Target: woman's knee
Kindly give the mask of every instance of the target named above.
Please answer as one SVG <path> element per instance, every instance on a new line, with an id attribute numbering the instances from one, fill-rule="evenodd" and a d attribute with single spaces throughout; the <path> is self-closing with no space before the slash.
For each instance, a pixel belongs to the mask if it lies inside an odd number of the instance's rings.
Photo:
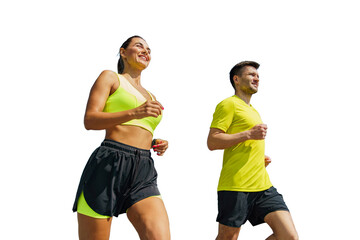
<path id="1" fill-rule="evenodd" d="M 288 238 L 290 240 L 298 240 L 299 238 L 297 233 L 295 232 L 293 233 L 291 233 Z"/>
<path id="2" fill-rule="evenodd" d="M 163 221 L 148 221 L 150 222 L 145 222 L 144 227 L 144 233 L 146 237 L 145 239 L 152 240 L 170 240 L 170 235 L 169 226 L 167 222 Z"/>
<path id="3" fill-rule="evenodd" d="M 298 240 L 299 238 L 297 232 L 295 231 L 296 232 L 291 232 L 284 234 L 280 235 L 276 235 L 274 234 L 276 237 L 273 239 L 284 240 Z M 272 239 L 274 238 L 270 238 L 268 239 Z"/>

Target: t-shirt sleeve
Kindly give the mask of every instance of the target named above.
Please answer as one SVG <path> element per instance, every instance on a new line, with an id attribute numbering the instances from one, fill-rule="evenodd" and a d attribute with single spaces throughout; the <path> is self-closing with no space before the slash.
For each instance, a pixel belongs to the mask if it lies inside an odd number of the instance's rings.
<path id="1" fill-rule="evenodd" d="M 218 104 L 213 115 L 213 120 L 211 124 L 210 128 L 216 128 L 226 132 L 230 126 L 233 120 L 234 112 L 234 104 L 233 102 L 226 99 Z"/>

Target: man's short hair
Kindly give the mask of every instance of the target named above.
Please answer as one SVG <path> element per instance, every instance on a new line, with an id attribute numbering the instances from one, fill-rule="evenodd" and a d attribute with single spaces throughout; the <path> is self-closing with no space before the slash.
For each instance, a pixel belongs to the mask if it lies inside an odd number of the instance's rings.
<path id="1" fill-rule="evenodd" d="M 230 74 L 230 81 L 234 89 L 235 89 L 235 86 L 233 78 L 235 75 L 240 76 L 242 75 L 243 68 L 247 66 L 251 66 L 257 69 L 259 68 L 260 64 L 256 62 L 252 61 L 243 61 L 237 64 L 231 69 Z"/>

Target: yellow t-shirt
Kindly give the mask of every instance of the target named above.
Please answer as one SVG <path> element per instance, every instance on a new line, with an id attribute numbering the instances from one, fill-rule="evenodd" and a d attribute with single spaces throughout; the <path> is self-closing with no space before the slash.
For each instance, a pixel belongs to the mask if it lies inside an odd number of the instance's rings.
<path id="1" fill-rule="evenodd" d="M 224 150 L 223 161 L 223 165 L 218 186 L 218 191 L 235 191 L 254 192 L 266 190 L 272 186 L 267 172 L 265 166 L 264 158 L 265 158 L 265 140 L 247 140 Z M 218 104 L 214 113 L 211 128 L 216 128 L 221 130 L 228 134 L 232 134 L 242 132 L 250 129 L 256 125 L 262 123 L 260 115 L 252 106 L 247 104 L 241 99 L 235 95 L 224 100 Z"/>

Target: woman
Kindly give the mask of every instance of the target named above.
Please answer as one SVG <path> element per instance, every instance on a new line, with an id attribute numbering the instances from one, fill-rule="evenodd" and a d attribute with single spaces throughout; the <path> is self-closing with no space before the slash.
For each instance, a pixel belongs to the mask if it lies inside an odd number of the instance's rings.
<path id="1" fill-rule="evenodd" d="M 158 155 L 162 156 L 168 147 L 167 140 L 153 139 L 153 131 L 161 120 L 163 107 L 152 94 L 143 88 L 140 83 L 141 73 L 148 65 L 151 59 L 150 50 L 145 40 L 137 35 L 126 40 L 120 48 L 120 57 L 118 65 L 118 74 L 107 70 L 102 72 L 92 87 L 88 101 L 84 121 L 86 129 L 100 130 L 105 128 L 106 136 L 101 146 L 94 151 L 85 168 L 80 181 L 73 210 L 78 212 L 79 236 L 80 240 L 85 239 L 109 239 L 112 217 L 126 212 L 128 218 L 137 231 L 141 239 L 170 239 L 169 223 L 167 213 L 156 184 L 157 175 L 150 153 L 152 147 Z"/>

